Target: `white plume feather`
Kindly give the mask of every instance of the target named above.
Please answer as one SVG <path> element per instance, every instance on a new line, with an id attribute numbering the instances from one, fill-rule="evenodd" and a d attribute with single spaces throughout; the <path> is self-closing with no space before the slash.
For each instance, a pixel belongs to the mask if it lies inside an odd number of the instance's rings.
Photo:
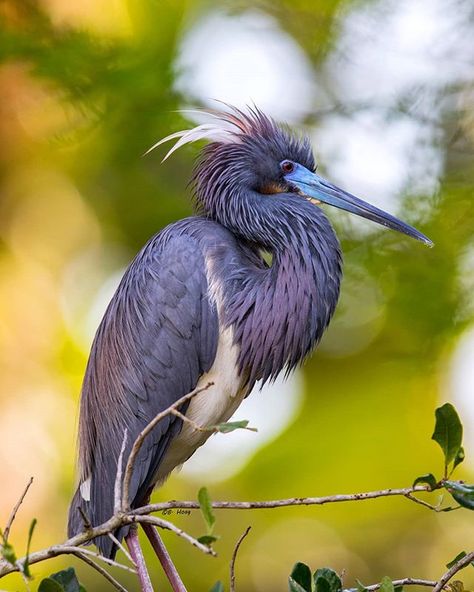
<path id="1" fill-rule="evenodd" d="M 162 160 L 163 162 L 178 149 L 186 144 L 192 143 L 199 140 L 207 139 L 213 142 L 230 143 L 234 143 L 239 142 L 239 134 L 242 134 L 243 130 L 242 126 L 237 123 L 238 120 L 231 114 L 223 113 L 217 113 L 210 111 L 199 111 L 200 114 L 204 114 L 214 118 L 214 121 L 207 123 L 203 123 L 191 129 L 175 132 L 158 141 L 143 154 L 146 155 L 162 144 L 169 141 L 177 139 L 176 143 L 172 147 L 166 154 Z M 192 112 L 188 109 L 186 112 Z"/>

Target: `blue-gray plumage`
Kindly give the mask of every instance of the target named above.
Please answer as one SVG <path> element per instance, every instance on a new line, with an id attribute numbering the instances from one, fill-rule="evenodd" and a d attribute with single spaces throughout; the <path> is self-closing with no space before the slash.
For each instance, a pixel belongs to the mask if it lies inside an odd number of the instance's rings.
<path id="1" fill-rule="evenodd" d="M 244 112 L 234 109 L 228 113 L 211 113 L 214 122 L 164 139 L 180 138 L 174 148 L 203 137 L 212 140 L 203 150 L 194 172 L 195 197 L 198 215 L 171 225 L 152 238 L 128 268 L 97 332 L 89 360 L 82 392 L 80 424 L 80 484 L 70 508 L 69 527 L 70 536 L 84 529 L 79 506 L 95 526 L 112 516 L 117 463 L 125 428 L 129 436 L 125 460 L 138 433 L 158 413 L 211 377 L 215 385 L 194 399 L 183 412 L 203 427 L 227 420 L 257 380 L 272 380 L 282 371 L 290 372 L 315 348 L 330 320 L 338 299 L 341 274 L 341 254 L 338 240 L 324 212 L 316 206 L 322 201 L 363 216 L 429 243 L 419 231 L 328 183 L 317 175 L 309 140 L 298 138 L 254 108 Z M 133 508 L 146 503 L 154 486 L 165 479 L 171 470 L 188 458 L 207 437 L 171 414 L 159 423 L 141 449 L 131 483 L 130 501 Z M 102 537 L 96 542 L 104 555 L 113 556 L 116 550 L 110 538 Z M 271 266 L 264 261 L 263 250 L 272 253 Z"/>

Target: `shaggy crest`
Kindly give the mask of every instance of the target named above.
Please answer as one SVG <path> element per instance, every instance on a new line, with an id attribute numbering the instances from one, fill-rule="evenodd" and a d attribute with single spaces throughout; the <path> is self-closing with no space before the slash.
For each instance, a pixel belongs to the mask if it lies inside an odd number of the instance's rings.
<path id="1" fill-rule="evenodd" d="M 249 107 L 246 112 L 224 103 L 231 111 L 223 112 L 212 110 L 182 110 L 181 113 L 196 113 L 208 115 L 214 119 L 210 122 L 198 125 L 194 128 L 175 132 L 158 141 L 146 151 L 145 155 L 166 142 L 173 140 L 177 141 L 163 158 L 162 163 L 166 160 L 177 150 L 181 147 L 199 140 L 207 139 L 211 142 L 226 143 L 240 143 L 242 135 L 257 135 L 268 136 L 276 127 L 275 122 L 262 113 L 257 107 Z"/>

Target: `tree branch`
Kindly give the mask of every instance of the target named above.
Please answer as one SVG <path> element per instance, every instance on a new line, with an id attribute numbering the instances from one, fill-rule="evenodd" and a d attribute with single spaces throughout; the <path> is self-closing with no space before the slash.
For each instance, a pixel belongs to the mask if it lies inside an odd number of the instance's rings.
<path id="1" fill-rule="evenodd" d="M 89 543 L 98 536 L 107 535 L 114 532 L 122 526 L 138 522 L 147 522 L 172 531 L 206 554 L 215 555 L 215 551 L 200 543 L 193 537 L 170 522 L 154 516 L 150 516 L 151 513 L 171 509 L 199 509 L 199 503 L 195 501 L 181 501 L 173 500 L 167 502 L 152 504 L 124 512 L 119 512 L 104 523 L 75 536 L 61 544 L 52 546 L 29 555 L 29 564 L 33 564 L 64 554 L 73 554 L 79 551 L 84 552 L 82 545 Z M 216 509 L 241 510 L 268 509 L 282 507 L 308 505 L 322 505 L 330 503 L 352 502 L 391 496 L 397 496 L 412 499 L 406 495 L 413 493 L 430 491 L 428 486 L 419 485 L 414 487 L 382 490 L 351 494 L 342 494 L 318 497 L 304 497 L 262 501 L 212 501 L 212 507 Z M 0 563 L 0 578 L 8 574 L 19 570 L 18 566 L 4 561 Z"/>
<path id="2" fill-rule="evenodd" d="M 434 588 L 433 592 L 441 592 L 446 585 L 454 576 L 454 575 L 474 561 L 474 550 L 457 561 L 439 580 Z"/>
<path id="3" fill-rule="evenodd" d="M 133 445 L 124 472 L 123 463 L 127 440 L 127 431 L 125 430 L 120 453 L 117 464 L 117 472 L 114 487 L 114 515 L 101 525 L 92 527 L 87 516 L 83 516 L 85 528 L 83 532 L 60 544 L 29 554 L 27 564 L 32 565 L 60 555 L 69 554 L 74 555 L 95 569 L 119 590 L 124 592 L 125 588 L 110 575 L 96 560 L 136 573 L 135 569 L 106 558 L 83 547 L 101 536 L 110 536 L 119 547 L 124 548 L 113 534 L 123 526 L 139 523 L 151 524 L 171 531 L 204 553 L 216 556 L 216 552 L 210 546 L 202 544 L 195 538 L 169 521 L 149 514 L 172 509 L 200 509 L 198 501 L 181 501 L 173 500 L 131 509 L 129 501 L 130 484 L 138 454 L 146 438 L 162 419 L 170 414 L 180 417 L 183 421 L 190 421 L 177 409 L 213 384 L 211 381 L 203 387 L 194 390 L 181 398 L 168 408 L 156 415 L 153 419 L 138 435 Z M 414 496 L 417 493 L 434 491 L 429 485 L 417 485 L 413 487 L 385 489 L 359 493 L 330 495 L 318 497 L 298 497 L 261 501 L 214 501 L 211 506 L 215 509 L 242 510 L 271 509 L 280 507 L 322 505 L 332 503 L 351 502 L 395 496 L 402 497 L 435 511 L 440 509 Z M 428 580 L 409 578 L 393 581 L 394 585 L 420 585 L 434 588 L 433 592 L 440 592 L 454 575 L 474 560 L 474 550 L 455 563 L 441 578 L 438 582 Z M 26 559 L 25 557 L 12 563 L 6 559 L 0 560 L 0 578 L 14 572 L 21 571 Z M 11 512 L 3 537 L 6 542 L 13 522 L 18 511 L 32 482 L 31 478 L 21 497 Z M 235 590 L 235 564 L 237 553 L 242 542 L 249 531 L 250 526 L 237 541 L 230 564 L 231 591 Z M 371 592 L 378 590 L 380 583 L 365 587 Z M 434 489 L 441 489 L 444 482 L 439 482 Z M 130 559 L 129 553 L 125 552 L 126 556 Z"/>
<path id="4" fill-rule="evenodd" d="M 211 506 L 215 509 L 249 510 L 254 509 L 267 509 L 290 506 L 313 505 L 324 505 L 330 503 L 335 503 L 366 500 L 392 496 L 400 496 L 419 503 L 420 500 L 411 496 L 411 494 L 419 492 L 427 492 L 432 491 L 428 486 L 418 485 L 419 486 L 404 488 L 395 488 L 352 494 L 340 494 L 317 497 L 296 497 L 277 500 L 257 501 L 213 501 Z M 170 509 L 200 509 L 199 503 L 194 501 L 181 501 L 171 500 L 173 501 L 151 504 L 135 509 L 131 510 L 131 514 L 139 515 L 152 513 Z M 430 506 L 431 509 L 435 508 Z"/>
<path id="5" fill-rule="evenodd" d="M 191 544 L 206 554 L 209 554 L 215 557 L 217 554 L 213 549 L 208 546 L 201 543 L 196 539 L 172 523 L 153 516 L 145 515 L 136 515 L 130 514 L 125 517 L 128 523 L 149 523 L 163 529 L 169 530 L 188 541 Z"/>
<path id="6" fill-rule="evenodd" d="M 230 564 L 230 592 L 235 592 L 235 565 L 237 554 L 239 550 L 241 544 L 251 529 L 251 526 L 248 526 L 247 528 L 238 540 L 235 546 L 232 556 Z"/>
<path id="7" fill-rule="evenodd" d="M 134 443 L 127 462 L 124 477 L 122 499 L 122 511 L 126 512 L 130 508 L 129 493 L 130 483 L 136 459 L 145 439 L 161 420 L 182 405 L 200 393 L 208 389 L 214 383 L 210 382 L 203 387 L 197 388 L 180 398 L 172 405 L 163 411 L 157 414 L 154 418 L 138 435 Z"/>
<path id="8" fill-rule="evenodd" d="M 18 501 L 15 505 L 11 513 L 6 526 L 3 534 L 3 538 L 5 543 L 8 541 L 8 537 L 13 523 L 15 519 L 17 513 L 29 489 L 33 482 L 33 477 L 30 478 L 23 492 Z"/>
<path id="9" fill-rule="evenodd" d="M 86 555 L 79 550 L 73 554 L 80 559 L 85 563 L 94 569 L 99 573 L 112 584 L 115 588 L 121 592 L 128 592 L 112 575 L 108 573 L 106 569 L 96 563 Z"/>
<path id="10" fill-rule="evenodd" d="M 394 587 L 403 586 L 413 585 L 430 587 L 434 587 L 437 585 L 437 581 L 428 580 L 413 578 L 403 578 L 405 579 L 393 580 L 392 582 Z M 365 589 L 371 592 L 378 590 L 381 586 L 381 583 L 377 583 L 369 586 L 364 586 Z M 355 591 L 358 589 L 350 589 Z"/>

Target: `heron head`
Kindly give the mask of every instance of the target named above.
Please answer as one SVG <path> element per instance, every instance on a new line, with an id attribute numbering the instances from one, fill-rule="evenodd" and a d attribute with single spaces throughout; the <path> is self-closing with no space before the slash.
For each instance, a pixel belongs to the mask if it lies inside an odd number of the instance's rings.
<path id="1" fill-rule="evenodd" d="M 178 139 L 163 159 L 167 158 L 182 145 L 206 138 L 211 142 L 204 148 L 195 168 L 194 178 L 198 205 L 207 213 L 224 222 L 230 208 L 245 213 L 248 204 L 242 203 L 250 196 L 254 204 L 259 200 L 278 200 L 279 196 L 293 195 L 306 200 L 317 207 L 322 203 L 342 209 L 407 235 L 432 246 L 432 242 L 418 230 L 386 212 L 360 199 L 331 183 L 316 173 L 316 167 L 309 138 L 296 136 L 287 127 L 278 124 L 255 107 L 243 111 L 232 106 L 228 112 L 209 111 L 212 120 L 192 129 L 174 133 L 155 144 L 150 150 L 169 140 Z"/>

